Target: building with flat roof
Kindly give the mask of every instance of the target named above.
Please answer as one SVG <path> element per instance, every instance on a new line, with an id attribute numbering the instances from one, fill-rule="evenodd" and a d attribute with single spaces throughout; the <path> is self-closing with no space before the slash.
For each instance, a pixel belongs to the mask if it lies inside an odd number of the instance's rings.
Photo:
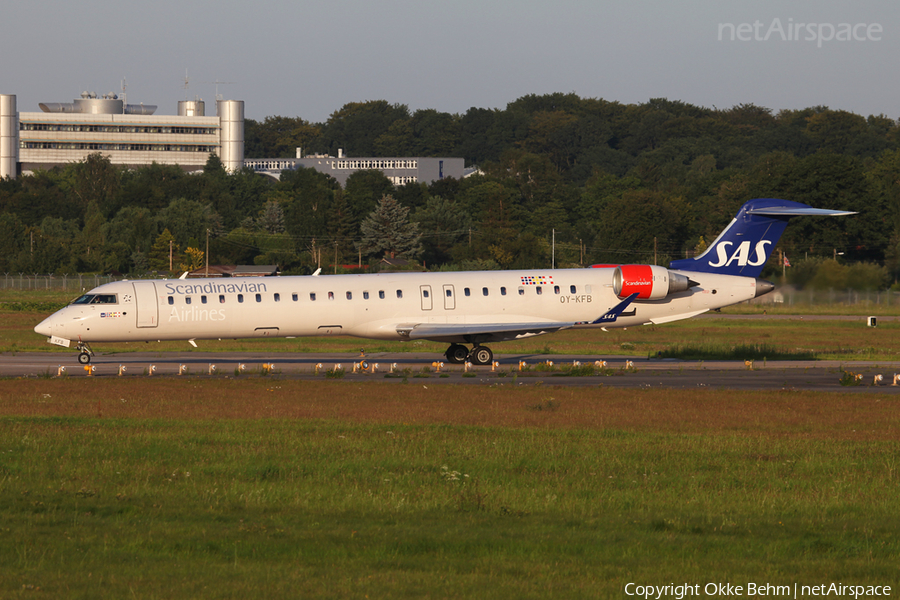
<path id="1" fill-rule="evenodd" d="M 429 183 L 448 177 L 460 179 L 468 175 L 462 158 L 390 157 L 345 157 L 340 150 L 337 157 L 318 155 L 303 157 L 299 148 L 294 159 L 244 159 L 244 102 L 235 100 L 217 100 L 215 116 L 205 116 L 205 103 L 201 100 L 179 101 L 177 115 L 155 115 L 157 106 L 128 104 L 114 93 L 100 97 L 93 93 L 85 92 L 71 103 L 39 103 L 41 112 L 17 112 L 16 95 L 0 94 L 0 180 L 85 160 L 90 154 L 100 153 L 109 158 L 112 164 L 134 168 L 155 163 L 179 166 L 187 171 L 203 170 L 210 154 L 217 154 L 228 171 L 236 171 L 246 166 L 258 173 L 279 179 L 282 171 L 301 167 L 312 168 L 334 177 L 343 188 L 352 172 L 371 169 L 381 170 L 395 185 L 420 182 Z"/>
<path id="2" fill-rule="evenodd" d="M 337 157 L 317 155 L 291 159 L 245 159 L 245 166 L 257 172 L 278 178 L 283 170 L 295 170 L 301 167 L 311 168 L 334 177 L 343 188 L 349 176 L 357 170 L 380 170 L 395 185 L 420 182 L 430 183 L 449 177 L 461 179 L 467 175 L 463 158 L 441 157 L 437 158 L 415 157 L 361 157 L 357 158 L 345 157 L 340 150 Z"/>
<path id="3" fill-rule="evenodd" d="M 72 103 L 40 103 L 41 112 L 16 112 L 16 95 L 0 95 L 0 177 L 12 177 L 83 160 L 92 153 L 100 153 L 109 158 L 112 164 L 133 167 L 155 163 L 177 165 L 189 171 L 202 169 L 211 153 L 218 155 L 227 170 L 238 170 L 243 167 L 244 101 L 220 100 L 216 102 L 217 116 L 205 116 L 204 102 L 200 100 L 178 102 L 178 115 L 155 115 L 156 105 L 128 105 L 114 94 L 99 97 L 95 94 L 86 92 Z"/>

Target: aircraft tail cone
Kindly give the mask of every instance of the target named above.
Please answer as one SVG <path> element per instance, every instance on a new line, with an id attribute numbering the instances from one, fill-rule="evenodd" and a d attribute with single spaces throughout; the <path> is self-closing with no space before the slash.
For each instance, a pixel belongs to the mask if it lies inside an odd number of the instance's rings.
<path id="1" fill-rule="evenodd" d="M 770 292 L 775 288 L 774 284 L 768 281 L 760 279 L 756 279 L 756 292 L 755 297 L 761 296 Z"/>

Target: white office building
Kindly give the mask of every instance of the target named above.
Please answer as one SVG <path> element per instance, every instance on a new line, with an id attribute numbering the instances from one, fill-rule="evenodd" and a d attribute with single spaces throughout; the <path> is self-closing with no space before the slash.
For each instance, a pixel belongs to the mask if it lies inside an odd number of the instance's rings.
<path id="1" fill-rule="evenodd" d="M 72 103 L 40 103 L 41 112 L 17 112 L 16 95 L 0 95 L 0 177 L 12 177 L 83 160 L 90 154 L 98 152 L 109 158 L 112 164 L 133 167 L 155 163 L 177 165 L 188 171 L 202 169 L 211 153 L 218 154 L 226 169 L 237 170 L 243 167 L 244 129 L 244 101 L 221 100 L 216 102 L 217 116 L 205 116 L 204 102 L 199 100 L 178 102 L 178 115 L 155 115 L 157 106 L 128 104 L 113 94 L 101 96 L 86 92 Z"/>

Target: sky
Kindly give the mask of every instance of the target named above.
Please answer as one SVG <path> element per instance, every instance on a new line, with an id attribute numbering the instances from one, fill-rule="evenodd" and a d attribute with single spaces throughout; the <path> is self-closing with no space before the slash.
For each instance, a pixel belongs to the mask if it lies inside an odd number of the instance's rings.
<path id="1" fill-rule="evenodd" d="M 555 0 L 541 3 L 530 0 L 339 0 L 312 2 L 305 0 L 155 0 L 148 2 L 102 0 L 54 1 L 8 2 L 0 12 L 0 94 L 16 94 L 19 112 L 39 111 L 38 102 L 70 102 L 84 91 L 120 93 L 125 80 L 128 104 L 157 104 L 157 114 L 176 114 L 178 100 L 201 98 L 207 102 L 207 114 L 214 114 L 214 98 L 245 101 L 245 117 L 260 120 L 268 116 L 298 117 L 313 123 L 324 122 L 346 103 L 380 99 L 410 107 L 462 114 L 472 107 L 501 109 L 524 95 L 560 92 L 630 104 L 661 98 L 723 109 L 750 103 L 777 111 L 823 105 L 835 109 L 900 118 L 900 79 L 896 69 L 900 50 L 900 3 L 895 0 L 761 0 L 740 2 L 725 0 Z"/>

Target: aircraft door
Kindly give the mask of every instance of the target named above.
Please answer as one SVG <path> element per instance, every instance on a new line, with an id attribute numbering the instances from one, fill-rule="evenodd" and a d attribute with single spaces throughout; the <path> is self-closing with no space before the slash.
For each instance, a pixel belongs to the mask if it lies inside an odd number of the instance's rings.
<path id="1" fill-rule="evenodd" d="M 443 284 L 444 298 L 444 306 L 445 310 L 455 310 L 455 293 L 454 286 L 449 284 Z"/>
<path id="2" fill-rule="evenodd" d="M 428 311 L 432 310 L 433 306 L 433 299 L 431 293 L 431 286 L 427 285 L 421 285 L 420 287 L 421 307 L 423 311 Z"/>
<path id="3" fill-rule="evenodd" d="M 138 328 L 148 328 L 157 327 L 158 323 L 158 308 L 156 290 L 154 282 L 148 281 L 134 281 L 133 285 L 135 293 L 136 317 L 136 324 Z"/>

